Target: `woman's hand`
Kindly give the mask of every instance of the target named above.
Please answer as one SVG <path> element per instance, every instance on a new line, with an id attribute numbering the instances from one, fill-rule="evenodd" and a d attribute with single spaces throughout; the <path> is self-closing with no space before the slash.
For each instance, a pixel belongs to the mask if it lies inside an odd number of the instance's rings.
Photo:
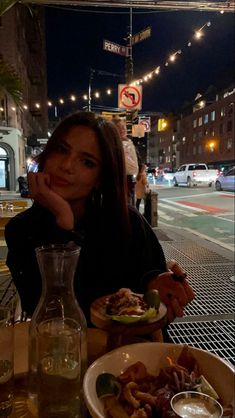
<path id="1" fill-rule="evenodd" d="M 180 282 L 173 279 L 173 272 L 165 272 L 150 280 L 148 287 L 150 289 L 158 289 L 161 301 L 165 304 L 167 308 L 167 312 L 168 322 L 172 322 L 176 317 L 182 317 L 184 314 L 184 307 L 195 298 L 195 294 L 192 288 L 186 279 Z"/>
<path id="2" fill-rule="evenodd" d="M 29 197 L 30 197 L 53 213 L 56 219 L 56 223 L 62 228 L 69 230 L 74 228 L 74 216 L 71 208 L 68 202 L 50 188 L 50 175 L 40 172 L 36 173 L 28 172 L 28 177 Z"/>

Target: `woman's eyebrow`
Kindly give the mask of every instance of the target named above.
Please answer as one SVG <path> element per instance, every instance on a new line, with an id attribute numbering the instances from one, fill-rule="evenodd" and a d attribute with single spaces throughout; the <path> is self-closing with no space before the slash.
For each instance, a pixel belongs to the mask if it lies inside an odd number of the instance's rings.
<path id="1" fill-rule="evenodd" d="M 86 151 L 81 151 L 81 155 L 84 157 L 90 158 L 96 161 L 96 162 L 100 163 L 100 158 L 91 153 L 90 153 Z"/>

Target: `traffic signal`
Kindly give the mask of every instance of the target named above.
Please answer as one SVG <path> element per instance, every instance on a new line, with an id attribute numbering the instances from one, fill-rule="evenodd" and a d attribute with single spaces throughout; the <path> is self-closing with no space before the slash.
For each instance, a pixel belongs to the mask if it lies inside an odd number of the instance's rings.
<path id="1" fill-rule="evenodd" d="M 168 125 L 167 120 L 165 118 L 161 118 L 159 119 L 158 120 L 158 130 L 159 132 L 164 131 L 167 129 Z"/>

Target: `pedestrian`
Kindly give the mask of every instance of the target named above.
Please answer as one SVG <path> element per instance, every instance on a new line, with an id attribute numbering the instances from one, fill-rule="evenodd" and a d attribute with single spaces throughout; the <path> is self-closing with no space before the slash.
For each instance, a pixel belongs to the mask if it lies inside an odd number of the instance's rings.
<path id="1" fill-rule="evenodd" d="M 141 163 L 139 167 L 139 172 L 136 178 L 135 194 L 136 196 L 136 207 L 139 211 L 140 208 L 140 204 L 142 199 L 145 199 L 146 193 L 148 192 L 149 186 L 146 172 L 146 168 L 145 164 Z"/>
<path id="2" fill-rule="evenodd" d="M 5 237 L 8 248 L 7 263 L 20 296 L 22 308 L 28 316 L 32 316 L 41 295 L 41 278 L 34 249 L 42 245 L 67 243 L 73 241 L 82 247 L 74 280 L 75 294 L 89 324 L 90 305 L 97 298 L 115 292 L 124 286 L 142 294 L 148 287 L 158 289 L 162 301 L 167 305 L 169 322 L 177 316 L 182 316 L 184 307 L 194 298 L 193 291 L 186 280 L 182 283 L 174 281 L 172 273 L 167 270 L 164 254 L 161 246 L 151 227 L 137 210 L 127 203 L 125 164 L 122 144 L 114 124 L 90 112 L 78 112 L 67 117 L 56 127 L 45 148 L 38 157 L 38 173 L 28 172 L 29 193 L 34 202 L 30 208 L 10 219 L 5 229 Z"/>
<path id="3" fill-rule="evenodd" d="M 125 158 L 125 164 L 127 177 L 128 191 L 129 203 L 135 206 L 135 191 L 136 177 L 138 173 L 138 159 L 136 149 L 131 139 L 128 138 L 127 133 L 126 121 L 120 117 L 116 117 L 112 119 L 118 130 L 123 146 Z"/>

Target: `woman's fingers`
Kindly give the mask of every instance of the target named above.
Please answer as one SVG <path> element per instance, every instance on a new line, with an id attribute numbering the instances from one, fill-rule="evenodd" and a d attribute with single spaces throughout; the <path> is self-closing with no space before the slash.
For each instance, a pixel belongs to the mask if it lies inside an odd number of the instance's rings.
<path id="1" fill-rule="evenodd" d="M 183 288 L 184 286 L 184 290 L 186 294 L 188 299 L 188 303 L 192 301 L 195 297 L 195 293 L 192 288 L 189 284 L 187 280 L 185 280 L 182 283 Z"/>
<path id="2" fill-rule="evenodd" d="M 193 290 L 185 278 L 182 282 L 175 281 L 171 272 L 167 272 L 161 274 L 154 278 L 149 282 L 149 288 L 156 288 L 159 292 L 160 298 L 163 303 L 167 306 L 167 314 L 169 322 L 173 321 L 176 317 L 182 317 L 184 313 L 184 307 L 190 302 L 194 299 L 195 295 Z"/>

